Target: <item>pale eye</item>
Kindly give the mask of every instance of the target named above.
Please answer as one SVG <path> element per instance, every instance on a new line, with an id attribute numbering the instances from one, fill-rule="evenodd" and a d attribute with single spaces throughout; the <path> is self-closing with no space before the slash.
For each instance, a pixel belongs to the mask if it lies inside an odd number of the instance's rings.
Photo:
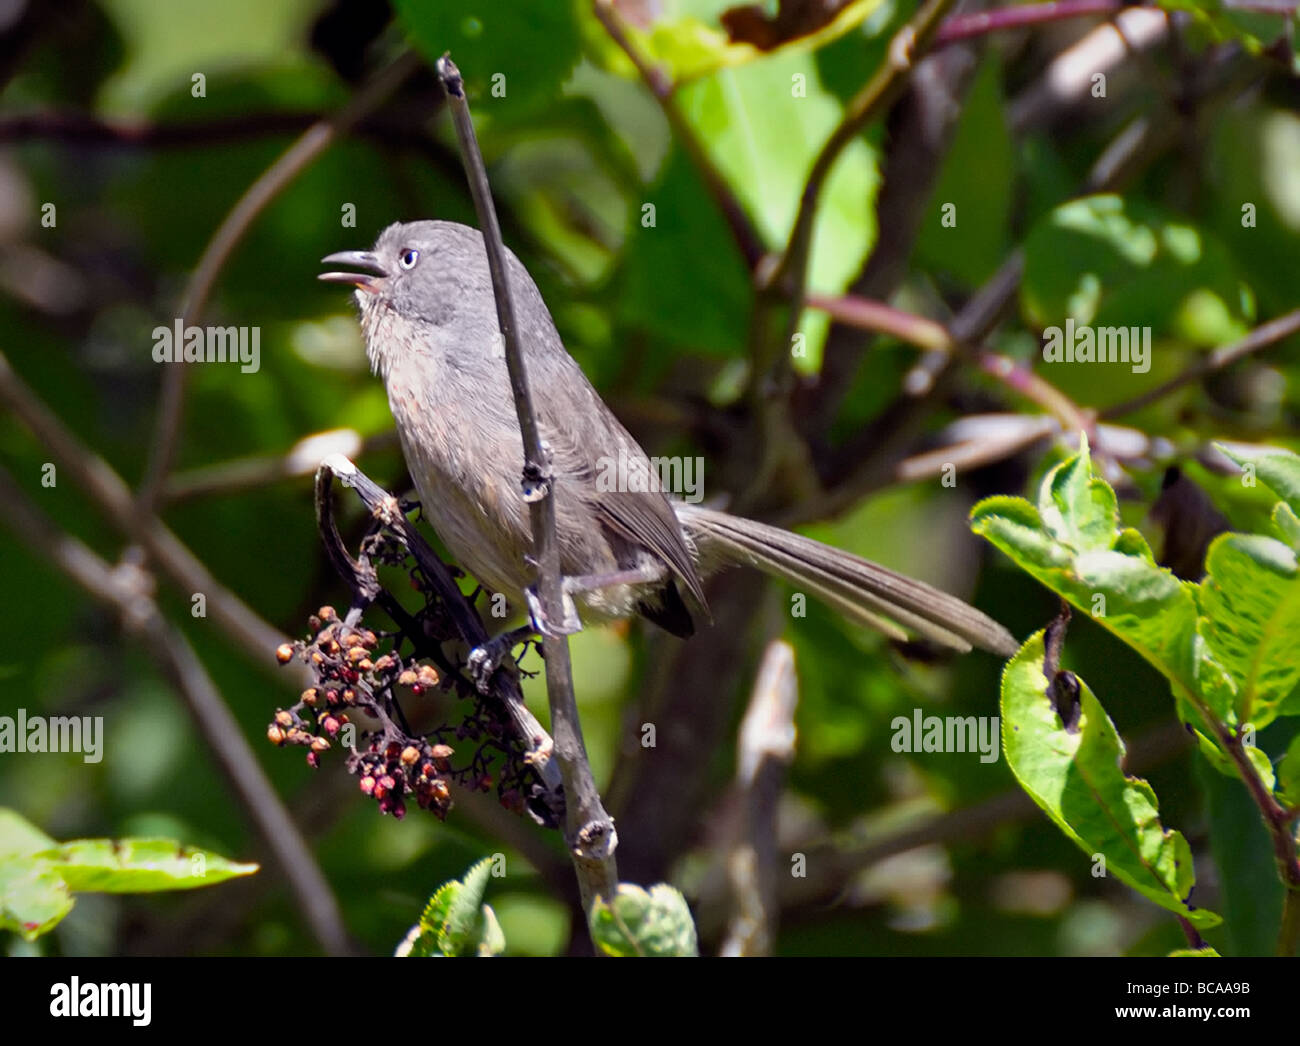
<path id="1" fill-rule="evenodd" d="M 419 259 L 419 251 L 412 248 L 407 248 L 399 255 L 399 263 L 402 269 L 407 270 L 413 269 Z"/>

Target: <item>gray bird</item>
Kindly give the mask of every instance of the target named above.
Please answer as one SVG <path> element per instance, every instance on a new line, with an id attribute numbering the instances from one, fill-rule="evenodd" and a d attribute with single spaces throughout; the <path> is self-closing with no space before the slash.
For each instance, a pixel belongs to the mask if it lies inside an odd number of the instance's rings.
<path id="1" fill-rule="evenodd" d="M 512 252 L 506 251 L 516 318 L 538 425 L 551 459 L 560 559 L 570 606 L 588 623 L 640 615 L 683 637 L 709 616 L 701 578 L 729 565 L 748 564 L 814 595 L 846 615 L 901 640 L 915 634 L 964 652 L 976 646 L 1006 657 L 1018 648 L 1008 630 L 952 595 L 843 551 L 781 529 L 667 496 L 644 451 L 610 411 L 565 348 L 535 282 Z M 534 607 L 531 523 L 520 487 L 524 455 L 482 235 L 474 229 L 444 220 L 389 225 L 371 251 L 344 251 L 322 260 L 361 271 L 323 273 L 319 279 L 355 285 L 369 362 L 384 381 L 405 457 L 425 514 L 455 559 L 489 590 L 502 593 L 513 605 Z M 596 480 L 612 461 L 624 463 L 618 490 Z"/>

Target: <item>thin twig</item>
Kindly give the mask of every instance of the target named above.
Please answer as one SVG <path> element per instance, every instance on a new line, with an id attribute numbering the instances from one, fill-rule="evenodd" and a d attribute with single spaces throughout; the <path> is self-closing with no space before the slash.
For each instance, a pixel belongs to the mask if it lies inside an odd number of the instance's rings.
<path id="1" fill-rule="evenodd" d="M 407 52 L 386 68 L 336 114 L 312 125 L 244 192 L 207 245 L 187 285 L 181 311 L 183 327 L 197 325 L 219 275 L 259 214 L 336 139 L 391 95 L 422 64 L 414 52 Z M 142 518 L 152 515 L 174 460 L 180 436 L 189 365 L 173 361 L 164 372 L 161 400 L 151 443 L 149 460 L 137 497 L 137 512 Z"/>
<path id="2" fill-rule="evenodd" d="M 1198 363 L 1166 382 L 1131 399 L 1101 411 L 1100 417 L 1107 419 L 1123 416 L 1148 406 L 1180 388 L 1216 371 L 1220 370 L 1253 353 L 1268 347 L 1300 331 L 1300 308 L 1258 326 L 1238 341 L 1215 350 Z"/>
<path id="3" fill-rule="evenodd" d="M 935 48 L 943 47 L 955 42 L 999 32 L 1057 21 L 1089 16 L 1114 14 L 1129 5 L 1120 0 L 1054 0 L 1046 3 L 1019 5 L 951 16 L 944 20 L 936 36 Z"/>
<path id="4" fill-rule="evenodd" d="M 397 447 L 398 442 L 395 430 L 389 430 L 364 438 L 355 430 L 343 428 L 314 433 L 299 440 L 288 452 L 279 455 L 251 456 L 227 460 L 171 474 L 164 490 L 163 501 L 167 503 L 241 492 L 313 475 L 321 460 L 334 452 L 353 458 Z"/>
<path id="5" fill-rule="evenodd" d="M 213 576 L 204 564 L 156 517 L 138 518 L 130 489 L 108 463 L 77 438 L 11 368 L 6 357 L 0 351 L 0 406 L 8 407 L 59 467 L 70 472 L 76 484 L 125 539 L 143 547 L 153 562 L 187 600 L 202 593 L 212 621 L 224 632 L 235 648 L 283 683 L 286 670 L 278 670 L 270 653 L 287 639 Z M 295 682 L 305 686 L 310 678 L 304 666 L 288 666 Z"/>
<path id="6" fill-rule="evenodd" d="M 524 449 L 522 495 L 529 504 L 534 554 L 538 572 L 537 589 L 544 621 L 540 623 L 556 756 L 564 780 L 566 807 L 566 840 L 576 869 L 585 912 L 589 912 L 596 897 L 612 898 L 618 882 L 614 853 L 618 841 L 613 822 L 603 806 L 587 759 L 573 686 L 568 640 L 549 626 L 564 621 L 563 592 L 550 457 L 542 442 L 531 398 L 497 216 L 459 72 L 446 54 L 436 62 L 436 71 L 446 90 L 481 229 L 491 273 L 499 323 Z"/>
<path id="7" fill-rule="evenodd" d="M 931 42 L 942 19 L 955 0 L 928 0 L 890 40 L 886 59 L 845 107 L 841 120 L 818 152 L 806 181 L 787 244 L 778 258 L 755 273 L 757 287 L 750 337 L 751 374 L 748 392 L 751 408 L 759 424 L 760 459 L 751 484 L 739 499 L 742 506 L 753 507 L 774 484 L 783 484 L 803 498 L 815 496 L 809 450 L 797 433 L 789 410 L 793 372 L 793 354 L 789 351 L 804 306 L 815 224 L 821 192 L 843 150 L 853 141 L 867 124 L 886 111 L 905 90 L 910 75 Z"/>
<path id="8" fill-rule="evenodd" d="M 291 886 L 291 894 L 320 945 L 328 954 L 345 955 L 352 951 L 337 901 L 303 837 L 263 771 L 227 705 L 185 636 L 164 617 L 149 593 L 150 579 L 144 571 L 125 563 L 114 568 L 76 538 L 69 536 L 39 510 L 5 471 L 0 468 L 0 514 L 18 536 L 87 593 L 116 612 L 125 631 L 138 640 L 182 698 L 228 782 Z"/>

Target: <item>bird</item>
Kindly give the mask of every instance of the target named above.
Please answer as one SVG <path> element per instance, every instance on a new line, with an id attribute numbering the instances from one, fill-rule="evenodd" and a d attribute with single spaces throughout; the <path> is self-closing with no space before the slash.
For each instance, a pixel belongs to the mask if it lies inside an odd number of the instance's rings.
<path id="1" fill-rule="evenodd" d="M 815 596 L 847 617 L 902 642 L 919 637 L 963 653 L 977 647 L 1006 658 L 1019 647 L 1005 627 L 953 595 L 841 549 L 781 528 L 676 497 L 660 480 L 648 456 L 601 398 L 564 344 L 537 285 L 513 252 L 505 251 L 519 338 L 539 432 L 550 461 L 565 609 L 564 622 L 540 621 L 530 513 L 520 489 L 525 458 L 483 236 L 474 228 L 446 220 L 422 220 L 385 227 L 370 250 L 330 253 L 321 263 L 341 267 L 320 274 L 319 279 L 353 287 L 369 364 L 384 383 L 401 445 L 424 515 L 458 564 L 490 591 L 502 593 L 513 606 L 531 608 L 532 628 L 559 632 L 639 616 L 682 638 L 710 621 L 704 580 L 722 569 L 746 564 Z M 621 463 L 620 483 L 606 483 L 612 461 Z"/>

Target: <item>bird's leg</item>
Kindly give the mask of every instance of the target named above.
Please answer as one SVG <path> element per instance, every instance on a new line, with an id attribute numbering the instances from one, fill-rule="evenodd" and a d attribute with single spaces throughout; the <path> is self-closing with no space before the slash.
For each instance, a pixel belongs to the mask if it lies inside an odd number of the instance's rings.
<path id="1" fill-rule="evenodd" d="M 543 610 L 535 585 L 528 588 L 525 593 L 531 619 L 538 634 L 566 635 L 578 632 L 583 628 L 572 596 L 607 588 L 625 585 L 648 585 L 663 580 L 668 570 L 661 563 L 650 561 L 633 568 L 600 574 L 565 576 L 562 580 L 563 620 L 557 624 L 550 621 Z"/>
<path id="2" fill-rule="evenodd" d="M 666 569 L 661 563 L 649 562 L 635 568 L 601 574 L 567 576 L 562 579 L 563 619 L 558 625 L 550 621 L 543 609 L 534 584 L 524 591 L 531 619 L 529 624 L 505 631 L 470 651 L 466 668 L 480 693 L 487 693 L 492 674 L 518 643 L 536 639 L 540 635 L 568 635 L 580 631 L 583 627 L 572 596 L 614 586 L 652 584 L 665 578 Z"/>
<path id="3" fill-rule="evenodd" d="M 538 634 L 537 629 L 530 623 L 498 634 L 470 651 L 467 660 L 466 669 L 477 690 L 484 694 L 489 693 L 491 677 L 504 659 L 518 644 L 536 639 Z"/>

